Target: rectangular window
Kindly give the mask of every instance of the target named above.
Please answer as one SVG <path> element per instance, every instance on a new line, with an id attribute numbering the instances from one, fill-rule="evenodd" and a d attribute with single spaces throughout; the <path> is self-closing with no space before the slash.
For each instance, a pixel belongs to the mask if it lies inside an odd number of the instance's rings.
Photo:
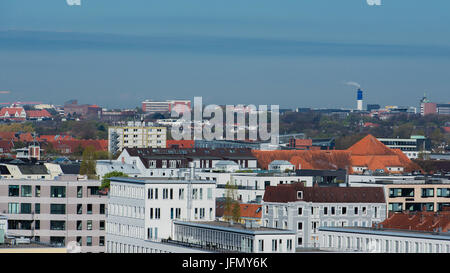
<path id="1" fill-rule="evenodd" d="M 92 214 L 92 204 L 87 204 L 87 214 Z"/>
<path id="2" fill-rule="evenodd" d="M 302 215 L 303 211 L 303 210 L 300 206 L 298 209 L 298 215 Z"/>
<path id="3" fill-rule="evenodd" d="M 208 200 L 212 200 L 213 196 L 212 198 L 213 195 L 212 194 L 212 188 L 208 188 L 207 191 L 207 198 Z"/>
<path id="4" fill-rule="evenodd" d="M 92 230 L 92 220 L 87 220 L 87 230 Z"/>
<path id="5" fill-rule="evenodd" d="M 64 230 L 66 229 L 65 222 L 66 221 L 50 221 L 50 230 Z"/>
<path id="6" fill-rule="evenodd" d="M 32 208 L 31 203 L 21 203 L 21 214 L 31 214 L 32 211 L 31 206 Z"/>
<path id="7" fill-rule="evenodd" d="M 78 245 L 81 246 L 82 246 L 82 237 L 81 236 L 77 236 L 76 239 Z"/>
<path id="8" fill-rule="evenodd" d="M 77 220 L 76 224 L 77 222 L 77 228 L 75 229 L 79 230 L 82 230 L 82 221 L 81 220 Z"/>
<path id="9" fill-rule="evenodd" d="M 105 204 L 100 204 L 100 214 L 105 214 Z"/>
<path id="10" fill-rule="evenodd" d="M 324 215 L 328 215 L 328 207 L 324 207 Z"/>
<path id="11" fill-rule="evenodd" d="M 19 186 L 17 185 L 9 185 L 8 188 L 8 196 L 13 197 L 18 197 L 19 195 Z"/>
<path id="12" fill-rule="evenodd" d="M 35 214 L 40 214 L 40 203 L 35 203 Z"/>
<path id="13" fill-rule="evenodd" d="M 272 251 L 275 251 L 273 252 L 277 251 L 277 243 L 278 243 L 276 239 L 275 239 L 273 240 L 272 241 Z"/>
<path id="14" fill-rule="evenodd" d="M 87 236 L 86 239 L 86 246 L 92 246 L 92 236 Z"/>
<path id="15" fill-rule="evenodd" d="M 171 187 L 170 192 L 170 199 L 173 200 L 173 190 Z"/>
<path id="16" fill-rule="evenodd" d="M 66 205 L 64 204 L 51 204 L 50 207 L 50 213 L 53 214 L 66 214 Z"/>
<path id="17" fill-rule="evenodd" d="M 335 207 L 331 207 L 331 215 L 335 215 Z"/>
<path id="18" fill-rule="evenodd" d="M 64 186 L 51 186 L 50 189 L 51 197 L 60 198 L 65 198 L 66 196 L 66 187 Z"/>
<path id="19" fill-rule="evenodd" d="M 346 215 L 347 211 L 347 207 L 342 207 L 342 215 Z"/>
<path id="20" fill-rule="evenodd" d="M 82 214 L 83 209 L 82 208 L 82 204 L 77 204 L 77 214 Z"/>
<path id="21" fill-rule="evenodd" d="M 258 240 L 258 251 L 263 252 L 264 250 L 264 240 Z"/>
<path id="22" fill-rule="evenodd" d="M 35 197 L 40 197 L 41 186 L 40 188 L 40 186 L 36 186 L 35 189 Z"/>
<path id="23" fill-rule="evenodd" d="M 422 190 L 422 197 L 425 198 L 430 197 L 434 197 L 434 188 L 425 188 L 423 189 Z"/>
<path id="24" fill-rule="evenodd" d="M 40 220 L 35 220 L 35 230 L 40 230 Z"/>
<path id="25" fill-rule="evenodd" d="M 80 186 L 77 186 L 77 198 L 82 198 L 83 196 L 83 192 L 82 188 L 84 187 Z"/>
<path id="26" fill-rule="evenodd" d="M 99 222 L 99 226 L 100 230 L 105 230 L 105 221 L 102 220 Z"/>
<path id="27" fill-rule="evenodd" d="M 100 236 L 99 239 L 99 246 L 104 246 L 105 244 L 105 237 L 104 236 Z"/>
<path id="28" fill-rule="evenodd" d="M 21 188 L 21 196 L 24 197 L 32 197 L 32 186 L 30 185 L 22 185 Z"/>
<path id="29" fill-rule="evenodd" d="M 179 200 L 183 200 L 184 198 L 184 189 L 182 188 L 180 189 L 179 190 Z"/>
<path id="30" fill-rule="evenodd" d="M 18 203 L 8 203 L 8 213 L 11 214 L 18 214 L 20 211 L 20 204 Z"/>
<path id="31" fill-rule="evenodd" d="M 298 222 L 297 227 L 298 230 L 303 230 L 303 222 Z"/>

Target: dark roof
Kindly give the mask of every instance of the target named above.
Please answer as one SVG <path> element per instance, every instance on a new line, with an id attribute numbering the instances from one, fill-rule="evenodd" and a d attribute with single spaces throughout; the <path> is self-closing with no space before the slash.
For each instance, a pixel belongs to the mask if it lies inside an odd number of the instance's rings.
<path id="1" fill-rule="evenodd" d="M 80 164 L 60 164 L 61 169 L 64 174 L 79 174 L 80 170 Z"/>
<path id="2" fill-rule="evenodd" d="M 124 148 L 130 156 L 136 156 L 140 158 L 144 165 L 148 168 L 148 159 L 196 159 L 198 158 L 206 160 L 247 159 L 252 159 L 256 160 L 256 157 L 252 154 L 251 149 L 243 148 L 217 148 L 215 149 L 201 148 L 132 148 Z"/>
<path id="3" fill-rule="evenodd" d="M 48 172 L 47 168 L 43 165 L 18 165 L 18 167 L 22 174 L 43 174 L 47 175 L 48 173 Z"/>
<path id="4" fill-rule="evenodd" d="M 266 188 L 264 196 L 264 202 L 279 202 L 283 203 L 292 202 L 305 202 L 328 203 L 385 203 L 385 199 L 384 192 L 382 187 L 322 187 L 318 186 L 310 187 L 306 187 L 301 183 L 294 183 L 292 184 L 284 184 L 276 186 L 270 186 Z M 297 199 L 297 192 L 302 190 L 303 194 L 303 199 Z"/>
<path id="5" fill-rule="evenodd" d="M 4 165 L 0 165 L 0 174 L 5 175 L 10 175 L 9 169 L 5 166 Z"/>

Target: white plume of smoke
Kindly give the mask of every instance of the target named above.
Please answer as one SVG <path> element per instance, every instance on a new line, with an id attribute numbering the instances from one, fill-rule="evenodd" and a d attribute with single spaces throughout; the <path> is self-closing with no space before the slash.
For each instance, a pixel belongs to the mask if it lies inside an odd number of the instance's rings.
<path id="1" fill-rule="evenodd" d="M 358 88 L 362 87 L 361 86 L 359 83 L 352 81 L 346 81 L 348 82 L 344 82 L 344 84 L 357 87 Z"/>

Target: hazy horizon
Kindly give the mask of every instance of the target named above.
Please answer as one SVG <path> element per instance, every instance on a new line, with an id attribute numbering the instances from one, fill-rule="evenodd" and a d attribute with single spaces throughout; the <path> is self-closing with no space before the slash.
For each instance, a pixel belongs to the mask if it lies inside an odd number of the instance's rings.
<path id="1" fill-rule="evenodd" d="M 0 91 L 9 90 L 11 94 L 0 94 L 0 102 L 27 101 L 61 104 L 71 99 L 77 99 L 81 104 L 90 103 L 109 108 L 135 108 L 144 100 L 191 99 L 202 95 L 204 104 L 278 104 L 282 108 L 310 107 L 315 108 L 356 108 L 356 87 L 344 83 L 351 81 L 359 83 L 364 92 L 364 104 L 417 106 L 425 91 L 432 102 L 450 103 L 450 30 L 449 1 L 437 0 L 432 3 L 417 0 L 405 1 L 384 1 L 382 6 L 368 6 L 365 0 L 336 1 L 330 0 L 287 0 L 282 3 L 266 0 L 255 1 L 183 0 L 161 1 L 81 0 L 82 6 L 68 6 L 65 0 L 51 0 L 45 1 L 5 0 L 0 3 Z"/>

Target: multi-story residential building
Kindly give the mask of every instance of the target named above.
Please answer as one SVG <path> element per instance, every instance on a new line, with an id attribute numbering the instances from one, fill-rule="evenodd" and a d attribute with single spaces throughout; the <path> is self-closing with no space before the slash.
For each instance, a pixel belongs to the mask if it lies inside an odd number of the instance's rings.
<path id="1" fill-rule="evenodd" d="M 3 179 L 0 188 L 0 212 L 8 217 L 8 234 L 25 237 L 35 241 L 62 246 L 66 246 L 69 242 L 73 241 L 79 244 L 82 252 L 105 252 L 105 230 L 107 197 L 99 194 L 100 181 L 84 179 L 75 175 L 62 175 L 53 180 L 35 179 Z"/>
<path id="2" fill-rule="evenodd" d="M 385 193 L 387 214 L 396 212 L 409 211 L 415 212 L 420 211 L 438 212 L 443 210 L 443 208 L 450 205 L 450 180 L 443 178 L 432 178 L 434 179 L 424 178 L 420 179 L 409 176 L 397 177 L 390 177 L 386 176 L 382 177 L 369 177 L 359 176 L 359 180 L 354 176 L 350 178 L 350 186 L 355 187 L 368 186 L 384 188 L 383 189 Z"/>
<path id="3" fill-rule="evenodd" d="M 182 251 L 180 250 L 170 250 L 166 247 L 161 246 L 161 240 L 172 236 L 172 225 L 174 220 L 197 221 L 213 221 L 215 217 L 215 182 L 195 180 L 192 177 L 188 179 L 138 178 L 111 178 L 110 187 L 107 224 L 107 252 L 143 252 L 160 250 L 167 251 Z"/>
<path id="4" fill-rule="evenodd" d="M 150 124 L 145 125 L 145 122 L 130 122 L 125 126 L 112 126 L 108 128 L 108 151 L 114 154 L 121 151 L 125 148 L 166 148 L 167 128 L 163 127 L 157 127 Z"/>
<path id="5" fill-rule="evenodd" d="M 273 186 L 267 187 L 264 196 L 262 221 L 264 226 L 292 230 L 296 232 L 296 247 L 301 248 L 316 248 L 320 247 L 319 233 L 319 227 L 325 227 L 329 226 L 334 227 L 357 226 L 367 227 L 380 222 L 386 218 L 386 207 L 383 189 L 375 187 L 322 187 L 318 186 L 306 187 L 301 182 L 292 184 Z"/>
<path id="6" fill-rule="evenodd" d="M 263 171 L 259 170 L 246 172 L 244 169 L 242 172 L 218 172 L 209 170 L 209 171 L 196 172 L 199 178 L 205 180 L 212 180 L 216 182 L 217 188 L 216 193 L 218 198 L 226 196 L 226 185 L 229 182 L 237 187 L 237 197 L 240 202 L 254 202 L 261 203 L 265 190 L 269 186 L 275 186 L 281 184 L 290 184 L 300 182 L 305 183 L 306 186 L 312 186 L 315 184 L 337 186 L 341 185 L 345 186 L 345 178 L 346 174 L 345 170 L 298 170 L 294 173 L 281 173 L 277 171 Z"/>
<path id="7" fill-rule="evenodd" d="M 142 110 L 147 113 L 165 113 L 169 112 L 169 113 L 173 110 L 179 113 L 186 111 L 190 111 L 191 105 L 191 101 L 189 100 L 176 100 L 158 101 L 146 100 L 142 102 Z"/>
<path id="8" fill-rule="evenodd" d="M 242 168 L 256 169 L 257 162 L 250 149 L 216 149 L 212 150 L 201 148 L 171 149 L 143 148 L 124 148 L 116 160 L 124 163 L 134 165 L 141 171 L 142 177 L 178 177 L 182 175 L 183 169 L 187 168 L 192 163 L 196 169 L 213 169 L 218 162 L 225 160 L 230 160 L 236 162 Z"/>
<path id="9" fill-rule="evenodd" d="M 425 137 L 421 136 L 412 136 L 408 139 L 390 138 L 377 138 L 380 142 L 384 144 L 391 149 L 400 149 L 408 158 L 413 159 L 417 159 L 420 155 L 420 153 L 427 154 L 431 154 L 431 140 Z"/>

